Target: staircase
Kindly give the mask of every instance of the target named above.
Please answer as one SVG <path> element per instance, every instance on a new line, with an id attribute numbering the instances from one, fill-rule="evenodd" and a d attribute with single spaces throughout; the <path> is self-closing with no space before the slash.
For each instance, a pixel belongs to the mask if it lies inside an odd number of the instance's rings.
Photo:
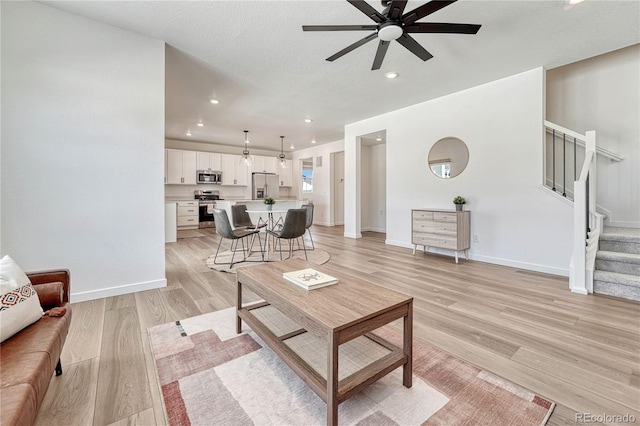
<path id="1" fill-rule="evenodd" d="M 605 227 L 599 239 L 599 249 L 596 254 L 595 267 L 593 278 L 593 292 L 634 300 L 640 301 L 640 229 L 629 228 Z"/>

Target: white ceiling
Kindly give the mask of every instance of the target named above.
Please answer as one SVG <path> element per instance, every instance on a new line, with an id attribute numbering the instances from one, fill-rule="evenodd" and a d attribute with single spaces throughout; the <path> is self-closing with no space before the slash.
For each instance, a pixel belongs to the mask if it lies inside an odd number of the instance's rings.
<path id="1" fill-rule="evenodd" d="M 166 42 L 166 138 L 242 146 L 244 138 L 243 130 L 249 130 L 250 147 L 280 150 L 280 135 L 285 135 L 285 152 L 293 142 L 296 150 L 309 147 L 313 138 L 320 144 L 343 139 L 344 125 L 541 66 L 552 68 L 601 54 L 640 42 L 640 1 L 587 1 L 570 7 L 566 1 L 505 1 L 461 0 L 425 18 L 420 22 L 452 22 L 482 24 L 478 35 L 418 34 L 413 37 L 435 56 L 424 63 L 397 43 L 392 42 L 380 70 L 370 71 L 378 43 L 374 40 L 333 62 L 326 62 L 326 58 L 365 36 L 371 32 L 302 32 L 301 25 L 348 24 L 371 24 L 370 19 L 344 0 L 308 1 L 233 1 L 63 1 L 46 1 L 42 3 Z M 391 69 L 401 74 L 397 80 L 387 80 L 383 74 Z M 409 1 L 405 11 L 418 7 L 426 1 Z M 369 0 L 369 4 L 382 11 L 380 1 Z M 221 101 L 217 106 L 208 102 L 213 96 Z M 314 119 L 310 125 L 302 121 L 307 117 Z M 201 120 L 205 127 L 195 126 Z"/>

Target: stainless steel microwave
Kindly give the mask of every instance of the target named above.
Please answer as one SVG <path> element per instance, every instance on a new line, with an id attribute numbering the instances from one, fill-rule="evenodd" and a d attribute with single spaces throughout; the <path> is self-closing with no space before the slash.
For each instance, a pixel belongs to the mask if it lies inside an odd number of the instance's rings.
<path id="1" fill-rule="evenodd" d="M 198 170 L 197 173 L 197 180 L 196 180 L 198 184 L 222 184 L 222 172 L 218 171 L 204 170 Z"/>

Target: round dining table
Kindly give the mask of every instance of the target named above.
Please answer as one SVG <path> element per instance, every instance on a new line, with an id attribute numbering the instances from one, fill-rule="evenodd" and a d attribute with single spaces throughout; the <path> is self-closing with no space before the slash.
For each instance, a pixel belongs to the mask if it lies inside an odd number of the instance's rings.
<path id="1" fill-rule="evenodd" d="M 259 214 L 259 219 L 255 226 L 259 226 L 266 223 L 266 228 L 272 230 L 283 223 L 282 215 L 287 213 L 289 209 L 285 210 L 248 210 L 247 208 L 246 212 L 250 214 Z M 266 240 L 265 249 L 265 261 L 269 261 L 269 257 L 270 247 L 268 234 L 264 236 Z M 277 220 L 274 219 L 274 214 L 280 214 Z M 266 213 L 266 219 L 262 218 Z M 274 247 L 275 249 L 275 242 Z"/>

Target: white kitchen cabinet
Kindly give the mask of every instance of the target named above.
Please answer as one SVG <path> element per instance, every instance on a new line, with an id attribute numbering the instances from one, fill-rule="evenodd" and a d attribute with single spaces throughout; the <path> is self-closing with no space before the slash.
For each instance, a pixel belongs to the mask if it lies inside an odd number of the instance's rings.
<path id="1" fill-rule="evenodd" d="M 179 230 L 188 229 L 199 229 L 199 201 L 177 201 L 177 227 Z"/>
<path id="2" fill-rule="evenodd" d="M 187 151 L 172 149 L 166 149 L 166 184 L 175 184 L 196 185 L 196 166 L 197 164 L 195 151 Z"/>
<path id="3" fill-rule="evenodd" d="M 277 172 L 279 176 L 280 180 L 280 187 L 292 187 L 293 183 L 293 169 L 292 160 L 285 160 L 286 168 L 279 167 Z M 278 164 L 279 166 L 279 161 Z"/>
<path id="4" fill-rule="evenodd" d="M 197 152 L 197 170 L 202 170 L 221 171 L 221 154 L 217 153 L 207 152 Z"/>
<path id="5" fill-rule="evenodd" d="M 253 156 L 252 173 L 278 173 L 278 160 L 276 157 L 258 156 Z"/>
<path id="6" fill-rule="evenodd" d="M 241 160 L 241 156 L 229 154 L 221 154 L 222 185 L 225 186 L 248 186 L 248 181 L 249 167 Z"/>

